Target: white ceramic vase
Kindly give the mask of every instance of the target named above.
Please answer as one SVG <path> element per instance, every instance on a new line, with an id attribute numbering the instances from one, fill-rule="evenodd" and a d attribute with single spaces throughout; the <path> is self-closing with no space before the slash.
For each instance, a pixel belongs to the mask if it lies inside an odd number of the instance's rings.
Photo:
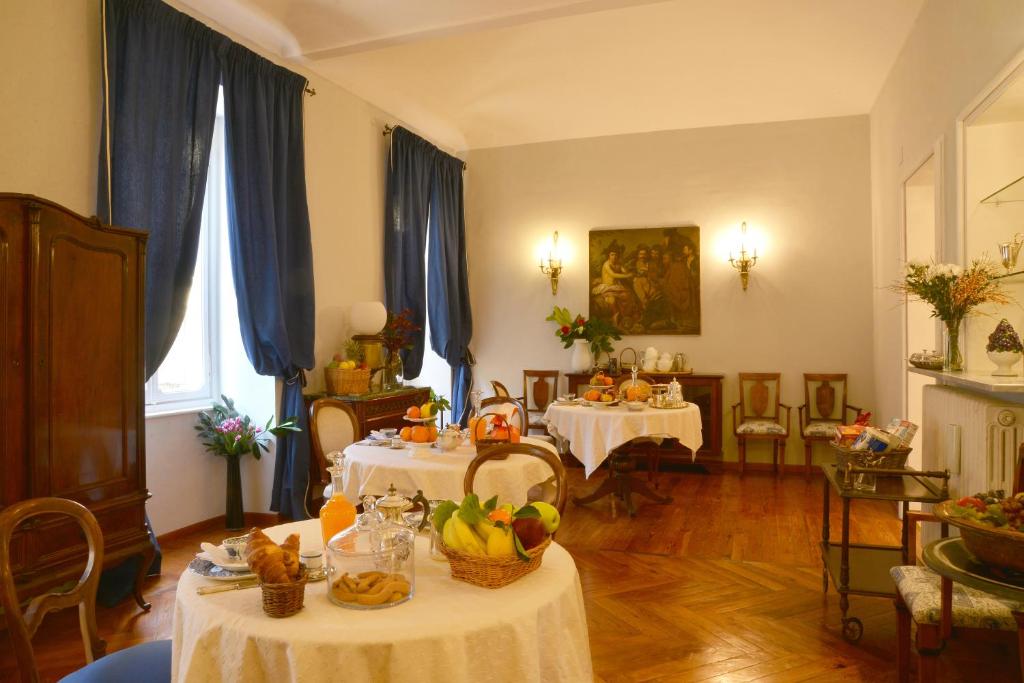
<path id="1" fill-rule="evenodd" d="M 575 339 L 571 348 L 570 363 L 572 372 L 579 373 L 588 372 L 592 369 L 594 360 L 589 347 L 589 342 L 585 339 Z"/>
<path id="2" fill-rule="evenodd" d="M 1020 361 L 1022 355 L 1020 352 L 1004 351 L 988 351 L 986 356 L 998 367 L 992 373 L 993 376 L 1017 376 L 1014 366 Z"/>

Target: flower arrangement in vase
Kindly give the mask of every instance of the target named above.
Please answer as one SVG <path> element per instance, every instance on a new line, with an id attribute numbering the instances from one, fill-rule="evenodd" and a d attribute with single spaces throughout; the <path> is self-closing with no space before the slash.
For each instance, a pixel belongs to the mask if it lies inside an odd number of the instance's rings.
<path id="1" fill-rule="evenodd" d="M 258 460 L 262 453 L 269 450 L 267 443 L 271 435 L 279 436 L 288 432 L 302 432 L 296 417 L 290 417 L 276 426 L 271 426 L 272 418 L 262 427 L 253 423 L 250 417 L 239 414 L 230 398 L 222 395 L 223 404 L 214 403 L 211 410 L 198 413 L 198 423 L 194 428 L 207 451 L 226 459 L 228 467 L 226 490 L 226 528 L 234 530 L 244 528 L 244 511 L 241 488 L 240 458 L 248 453 Z"/>
<path id="2" fill-rule="evenodd" d="M 907 263 L 904 279 L 892 285 L 894 291 L 927 303 L 932 307 L 931 315 L 943 321 L 946 329 L 946 349 L 944 369 L 955 372 L 963 370 L 963 359 L 959 344 L 960 323 L 978 306 L 986 303 L 1001 304 L 1011 303 L 1011 299 L 1001 287 L 994 264 L 980 259 L 974 261 L 966 268 L 953 264 L 928 264 L 912 261 Z"/>
<path id="3" fill-rule="evenodd" d="M 1004 318 L 999 323 L 993 332 L 989 335 L 986 349 L 988 357 L 997 367 L 992 374 L 996 376 L 1016 376 L 1017 374 L 1013 367 L 1021 358 L 1024 347 L 1020 338 L 1008 321 Z"/>
<path id="4" fill-rule="evenodd" d="M 555 332 L 566 349 L 572 348 L 571 364 L 573 372 L 587 372 L 593 367 L 595 357 L 602 351 L 609 354 L 613 351 L 612 340 L 621 340 L 621 333 L 616 327 L 606 320 L 594 317 L 587 319 L 580 315 L 573 316 L 567 308 L 555 306 L 552 313 L 545 320 L 555 322 L 557 326 Z"/>
<path id="5" fill-rule="evenodd" d="M 410 309 L 404 309 L 396 314 L 389 311 L 387 317 L 387 322 L 381 332 L 382 344 L 388 352 L 384 367 L 385 374 L 382 388 L 386 390 L 400 388 L 403 372 L 402 361 L 400 351 L 412 348 L 415 334 L 422 330 L 421 326 L 415 324 L 412 320 L 412 313 Z"/>

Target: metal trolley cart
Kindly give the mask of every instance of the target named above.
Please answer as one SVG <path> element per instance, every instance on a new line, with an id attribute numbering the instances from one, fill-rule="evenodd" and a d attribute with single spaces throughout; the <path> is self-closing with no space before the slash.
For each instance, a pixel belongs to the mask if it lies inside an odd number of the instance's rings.
<path id="1" fill-rule="evenodd" d="M 895 587 L 889 574 L 890 567 L 908 563 L 908 530 L 906 515 L 911 502 L 934 504 L 948 499 L 949 472 L 862 468 L 849 464 L 841 468 L 834 464 L 823 464 L 824 481 L 822 538 L 820 546 L 823 566 L 823 591 L 827 593 L 830 576 L 840 598 L 839 604 L 842 615 L 842 635 L 848 642 L 858 642 L 863 633 L 863 625 L 859 618 L 847 616 L 850 594 L 880 597 L 895 597 Z M 896 501 L 902 502 L 903 522 L 900 547 L 868 544 L 853 544 L 849 542 L 850 520 L 850 504 L 853 499 Z M 842 521 L 841 542 L 830 542 L 830 495 L 833 490 L 842 499 Z M 876 477 L 874 490 L 857 489 L 854 484 L 860 475 Z"/>

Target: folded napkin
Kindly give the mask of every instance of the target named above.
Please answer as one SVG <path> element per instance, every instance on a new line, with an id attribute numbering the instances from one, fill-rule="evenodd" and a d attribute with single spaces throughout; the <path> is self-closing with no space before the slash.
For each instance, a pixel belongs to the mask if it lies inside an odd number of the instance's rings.
<path id="1" fill-rule="evenodd" d="M 201 548 L 209 557 L 211 561 L 218 565 L 234 564 L 238 564 L 238 560 L 232 559 L 228 554 L 221 546 L 206 542 L 201 542 Z"/>

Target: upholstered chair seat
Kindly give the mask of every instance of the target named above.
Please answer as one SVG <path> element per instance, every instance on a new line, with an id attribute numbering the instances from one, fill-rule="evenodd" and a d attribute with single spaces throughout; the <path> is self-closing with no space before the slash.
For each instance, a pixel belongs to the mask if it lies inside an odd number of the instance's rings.
<path id="1" fill-rule="evenodd" d="M 831 439 L 834 433 L 836 426 L 836 422 L 811 422 L 804 427 L 803 432 L 803 436 L 809 438 L 827 438 Z"/>
<path id="2" fill-rule="evenodd" d="M 736 434 L 775 434 L 782 435 L 786 433 L 786 429 L 782 425 L 772 421 L 762 420 L 757 420 L 753 421 L 748 421 L 741 424 L 736 427 Z"/>
<path id="3" fill-rule="evenodd" d="M 1011 612 L 1024 610 L 1024 606 L 1003 600 L 996 596 L 953 582 L 951 619 L 953 627 L 993 629 L 1016 631 L 1018 626 Z M 919 624 L 939 624 L 941 620 L 941 607 L 940 576 L 928 568 L 920 566 L 897 566 L 890 569 L 890 573 L 902 598 L 915 622 Z"/>

